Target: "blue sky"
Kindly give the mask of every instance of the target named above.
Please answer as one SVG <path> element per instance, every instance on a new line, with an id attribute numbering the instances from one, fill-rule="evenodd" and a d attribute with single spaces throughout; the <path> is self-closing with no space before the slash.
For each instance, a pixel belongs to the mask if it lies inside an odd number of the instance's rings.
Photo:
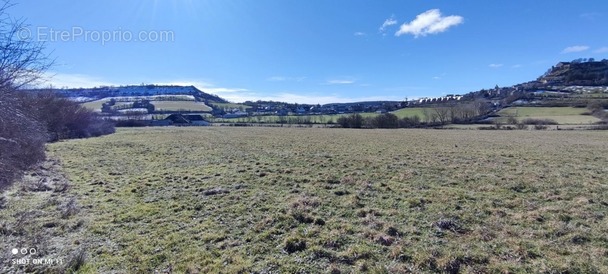
<path id="1" fill-rule="evenodd" d="M 535 79 L 557 62 L 583 58 L 608 59 L 608 1 L 420 1 L 322 0 L 117 0 L 66 1 L 14 0 L 16 5 L 8 11 L 12 16 L 25 19 L 30 26 L 20 34 L 44 42 L 57 63 L 49 72 L 49 83 L 57 87 L 90 87 L 103 85 L 150 84 L 192 84 L 203 90 L 236 102 L 259 99 L 306 103 L 322 103 L 385 99 L 392 100 L 463 93 L 496 86 L 507 86 Z"/>

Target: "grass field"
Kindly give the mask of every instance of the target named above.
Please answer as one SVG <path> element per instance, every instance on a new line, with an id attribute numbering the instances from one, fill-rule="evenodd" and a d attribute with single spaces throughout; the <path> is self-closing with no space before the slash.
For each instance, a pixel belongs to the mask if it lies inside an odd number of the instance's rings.
<path id="1" fill-rule="evenodd" d="M 561 107 L 509 107 L 497 112 L 503 117 L 516 117 L 519 121 L 527 118 L 542 119 L 550 119 L 554 120 L 560 124 L 592 124 L 601 120 L 590 115 L 584 115 L 582 114 L 589 111 L 585 108 Z"/>
<path id="2" fill-rule="evenodd" d="M 181 110 L 196 111 L 208 112 L 212 110 L 212 108 L 206 105 L 202 102 L 190 101 L 152 101 L 151 103 L 155 106 L 155 110 L 168 111 L 177 111 Z"/>
<path id="3" fill-rule="evenodd" d="M 283 116 L 283 118 L 287 120 L 292 119 L 300 119 L 304 120 L 308 119 L 313 123 L 318 123 L 322 124 L 331 121 L 335 123 L 340 117 L 346 117 L 352 114 L 331 114 L 329 115 L 303 115 Z M 229 119 L 219 118 L 213 120 L 216 122 L 233 122 L 246 121 L 266 123 L 279 123 L 281 117 L 276 115 L 269 115 L 265 116 L 246 118 L 227 118 Z M 406 108 L 391 112 L 400 118 L 418 116 L 422 119 L 424 118 L 423 112 L 423 108 Z M 378 113 L 373 112 L 369 113 L 357 113 L 364 117 L 374 117 L 378 115 Z"/>
<path id="4" fill-rule="evenodd" d="M 423 110 L 426 108 L 405 108 L 392 112 L 392 113 L 396 115 L 400 118 L 417 116 L 422 119 L 424 119 L 424 115 Z"/>
<path id="5" fill-rule="evenodd" d="M 450 130 L 365 130 L 254 128 L 175 128 L 121 129 L 117 134 L 100 138 L 55 143 L 49 146 L 50 155 L 60 158 L 63 168 L 73 185 L 70 194 L 75 196 L 86 219 L 82 236 L 71 241 L 79 241 L 89 254 L 84 273 L 111 272 L 147 273 L 168 270 L 194 273 L 279 272 L 284 273 L 333 271 L 389 273 L 404 272 L 554 272 L 593 273 L 608 272 L 608 195 L 605 177 L 608 171 L 608 146 L 606 132 L 542 132 L 526 131 L 492 132 Z"/>
<path id="6" fill-rule="evenodd" d="M 222 103 L 210 102 L 211 105 L 216 108 L 221 109 L 241 109 L 245 110 L 246 109 L 251 108 L 251 106 L 235 103 Z"/>
<path id="7" fill-rule="evenodd" d="M 110 101 L 106 99 L 102 99 L 100 100 L 99 100 L 83 103 L 83 106 L 89 109 L 97 111 L 101 111 L 101 110 L 103 103 Z"/>
<path id="8" fill-rule="evenodd" d="M 202 102 L 198 102 L 191 100 L 175 101 L 171 101 L 164 100 L 160 101 L 151 101 L 152 104 L 155 105 L 156 109 L 159 110 L 176 111 L 180 110 L 197 111 L 208 112 L 212 110 L 211 107 L 207 106 Z M 102 99 L 98 100 L 84 103 L 83 104 L 86 108 L 97 111 L 101 111 L 103 103 L 111 101 L 108 99 Z M 132 104 L 132 102 L 116 102 L 116 106 L 128 104 Z"/>

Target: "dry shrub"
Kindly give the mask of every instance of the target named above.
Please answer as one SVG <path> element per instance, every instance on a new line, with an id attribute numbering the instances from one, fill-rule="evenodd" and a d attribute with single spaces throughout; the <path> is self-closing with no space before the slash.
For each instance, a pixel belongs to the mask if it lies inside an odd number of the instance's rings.
<path id="1" fill-rule="evenodd" d="M 46 139 L 45 131 L 41 124 L 27 114 L 27 112 L 19 105 L 19 101 L 12 97 L 11 91 L 0 91 L 0 190 L 6 188 L 16 179 L 22 175 L 22 172 L 44 159 L 45 155 L 44 147 Z"/>

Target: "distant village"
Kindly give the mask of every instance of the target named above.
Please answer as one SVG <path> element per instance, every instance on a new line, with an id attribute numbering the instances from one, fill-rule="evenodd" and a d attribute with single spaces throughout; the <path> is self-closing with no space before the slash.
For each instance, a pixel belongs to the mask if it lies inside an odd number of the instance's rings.
<path id="1" fill-rule="evenodd" d="M 125 120 L 147 121 L 149 125 L 209 125 L 208 118 L 221 119 L 236 119 L 250 117 L 277 116 L 292 116 L 331 115 L 357 113 L 386 113 L 405 108 L 416 107 L 437 107 L 464 104 L 468 102 L 483 102 L 490 111 L 511 105 L 560 104 L 560 100 L 574 93 L 597 92 L 608 93 L 608 60 L 597 61 L 591 59 L 577 59 L 570 62 L 561 62 L 553 66 L 544 74 L 536 80 L 507 87 L 496 87 L 467 93 L 463 95 L 453 94 L 437 97 L 429 97 L 410 99 L 406 98 L 402 101 L 377 101 L 324 104 L 303 104 L 268 101 L 248 101 L 238 104 L 232 103 L 218 96 L 206 93 L 193 86 L 159 85 L 106 86 L 93 88 L 50 89 L 73 100 L 87 104 L 98 102 L 96 111 L 107 119 L 125 122 Z M 164 101 L 183 102 L 184 108 L 170 110 L 156 107 Z M 196 104 L 199 108 L 188 108 Z M 200 109 L 201 104 L 206 110 Z"/>

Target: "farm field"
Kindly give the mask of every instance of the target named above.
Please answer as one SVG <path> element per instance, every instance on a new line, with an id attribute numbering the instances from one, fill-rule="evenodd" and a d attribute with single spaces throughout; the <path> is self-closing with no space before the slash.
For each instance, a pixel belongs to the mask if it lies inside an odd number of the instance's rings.
<path id="1" fill-rule="evenodd" d="M 89 102 L 83 103 L 83 106 L 89 109 L 96 111 L 101 111 L 102 106 L 103 104 L 104 103 L 110 101 L 107 99 L 102 99 L 98 100 Z M 126 105 L 126 102 L 125 103 Z"/>
<path id="2" fill-rule="evenodd" d="M 193 111 L 197 111 L 208 112 L 212 110 L 212 108 L 206 105 L 202 102 L 190 101 L 150 101 L 155 106 L 155 110 L 164 111 L 178 111 L 182 110 Z"/>
<path id="3" fill-rule="evenodd" d="M 49 155 L 60 159 L 63 170 L 72 183 L 69 193 L 77 198 L 81 218 L 85 218 L 81 233 L 69 239 L 86 248 L 87 260 L 81 269 L 83 273 L 147 273 L 167 271 L 198 273 L 220 272 L 227 273 L 318 273 L 322 272 L 421 273 L 526 273 L 535 272 L 608 273 L 608 186 L 606 182 L 608 155 L 608 132 L 590 131 L 499 131 L 447 130 L 377 130 L 207 127 L 203 128 L 166 128 L 120 129 L 116 134 L 99 138 L 67 141 L 48 145 Z M 42 228 L 57 233 L 58 228 Z"/>
<path id="4" fill-rule="evenodd" d="M 220 109 L 240 109 L 245 110 L 249 108 L 251 108 L 252 107 L 247 105 L 235 103 L 224 103 L 210 102 L 210 105 L 212 105 L 212 107 Z"/>
<path id="5" fill-rule="evenodd" d="M 410 117 L 417 116 L 421 119 L 424 119 L 424 109 L 426 108 L 404 108 L 391 112 L 400 118 Z"/>
<path id="6" fill-rule="evenodd" d="M 331 114 L 327 115 L 298 115 L 282 116 L 287 122 L 290 119 L 295 119 L 310 120 L 311 123 L 316 123 L 323 124 L 333 120 L 334 124 L 340 117 L 346 117 L 352 114 Z M 252 121 L 250 122 L 271 123 L 279 123 L 281 116 L 273 115 L 268 115 L 266 116 L 253 117 L 235 118 L 217 118 L 213 120 L 216 122 L 239 122 L 243 121 L 245 122 Z M 424 108 L 406 108 L 391 112 L 400 118 L 418 116 L 422 119 L 424 118 L 423 111 Z M 357 113 L 363 117 L 374 117 L 379 114 L 374 112 L 367 113 Z"/>
<path id="7" fill-rule="evenodd" d="M 551 119 L 560 124 L 592 124 L 601 120 L 590 115 L 584 115 L 582 114 L 589 111 L 585 108 L 561 107 L 510 107 L 501 110 L 497 113 L 503 117 L 515 117 L 521 120 L 528 118 L 541 119 Z"/>
<path id="8" fill-rule="evenodd" d="M 196 102 L 192 96 L 187 95 L 183 95 L 165 96 L 160 95 L 158 96 L 150 96 L 128 97 L 121 97 L 117 103 L 116 101 L 116 106 L 133 104 L 132 102 L 143 99 L 148 99 L 158 108 L 169 110 L 169 111 L 187 109 L 185 110 L 202 111 L 211 111 L 211 107 L 207 106 L 201 102 Z M 83 106 L 89 109 L 96 111 L 101 111 L 103 103 L 109 102 L 110 98 L 101 99 L 84 103 L 83 102 Z M 157 100 L 160 98 L 172 98 L 172 100 Z M 119 101 L 121 100 L 127 100 L 125 101 Z"/>

